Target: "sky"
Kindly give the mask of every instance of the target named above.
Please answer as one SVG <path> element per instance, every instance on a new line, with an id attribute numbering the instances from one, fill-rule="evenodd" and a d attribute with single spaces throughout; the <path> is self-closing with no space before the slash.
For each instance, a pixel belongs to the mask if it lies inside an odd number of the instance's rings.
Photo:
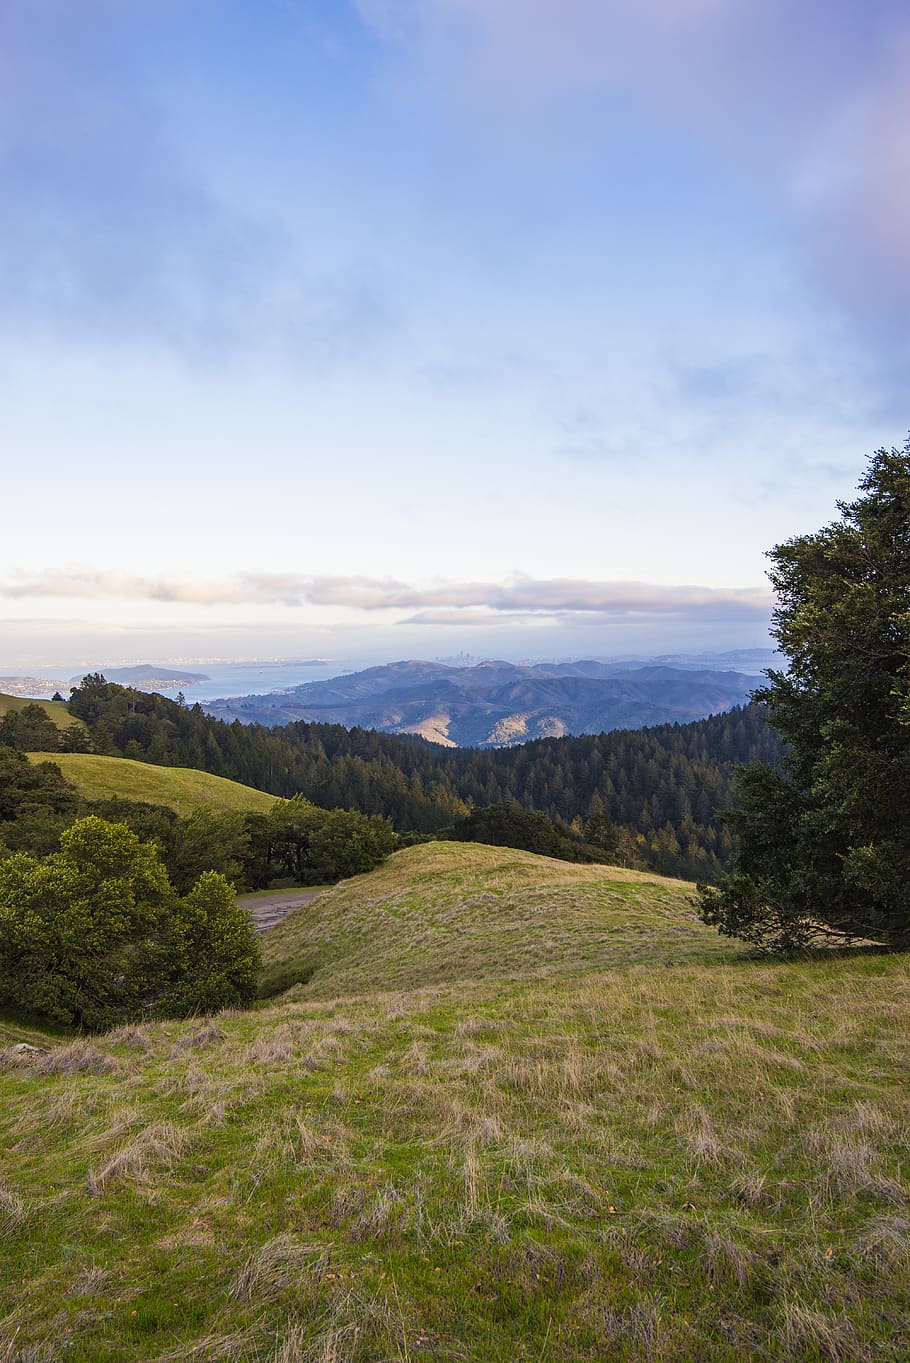
<path id="1" fill-rule="evenodd" d="M 5 0 L 0 10 L 0 672 L 144 660 L 275 657 L 573 657 L 763 646 L 772 606 L 765 551 L 831 520 L 875 449 L 907 437 L 910 279 L 910 9 L 896 0 L 445 0 Z"/>

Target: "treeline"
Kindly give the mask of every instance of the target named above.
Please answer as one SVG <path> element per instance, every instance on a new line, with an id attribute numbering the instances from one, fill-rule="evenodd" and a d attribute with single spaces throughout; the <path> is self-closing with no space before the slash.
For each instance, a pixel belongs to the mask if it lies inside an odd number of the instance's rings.
<path id="1" fill-rule="evenodd" d="M 41 705 L 31 702 L 0 717 L 0 746 L 8 746 L 21 751 L 54 752 L 89 752 L 93 750 L 92 742 L 84 726 L 76 722 L 61 728 L 56 725 Z M 64 699 L 58 695 L 56 699 Z"/>
<path id="2" fill-rule="evenodd" d="M 617 829 L 619 861 L 691 878 L 712 880 L 729 864 L 733 840 L 718 815 L 733 804 L 733 767 L 758 760 L 776 766 L 782 747 L 757 706 L 749 705 L 693 723 L 530 742 L 519 747 L 498 750 L 444 749 L 415 737 L 398 737 L 355 728 L 299 722 L 274 730 L 258 725 L 228 724 L 166 698 L 121 687 L 93 674 L 73 692 L 68 708 L 87 725 L 93 751 L 168 765 L 196 767 L 287 798 L 299 793 L 323 808 L 353 808 L 365 814 L 388 816 L 397 831 L 438 835 L 477 809 L 510 802 L 542 813 L 580 837 L 590 818 L 603 813 Z"/>
<path id="3" fill-rule="evenodd" d="M 355 811 L 322 809 L 299 797 L 277 803 L 267 814 L 220 811 L 202 807 L 181 818 L 168 806 L 118 798 L 92 801 L 82 798 L 53 762 L 30 763 L 21 752 L 0 745 L 0 863 L 16 853 L 39 858 L 56 857 L 64 843 L 67 829 L 90 816 L 127 828 L 145 844 L 153 844 L 177 893 L 186 895 L 205 872 L 218 871 L 238 890 L 266 889 L 275 881 L 305 885 L 324 884 L 371 870 L 385 859 L 399 842 L 389 821 L 380 815 L 368 816 Z"/>
<path id="4" fill-rule="evenodd" d="M 576 829 L 552 820 L 542 812 L 526 810 L 512 800 L 501 803 L 476 809 L 439 835 L 454 841 L 474 842 L 523 850 L 563 860 L 590 863 L 615 864 L 623 859 L 619 833 L 607 816 L 598 813 Z"/>

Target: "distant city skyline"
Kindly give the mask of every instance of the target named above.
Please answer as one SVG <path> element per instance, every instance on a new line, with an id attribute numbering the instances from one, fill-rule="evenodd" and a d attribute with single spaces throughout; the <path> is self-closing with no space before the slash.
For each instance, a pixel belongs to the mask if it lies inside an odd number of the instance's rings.
<path id="1" fill-rule="evenodd" d="M 5 517 L 0 558 L 0 672 L 44 671 L 62 659 L 278 658 L 577 657 L 763 647 L 772 607 L 764 554 L 775 543 L 820 527 L 853 495 L 868 453 L 906 439 L 910 285 L 910 15 L 902 3 L 703 0 L 130 0 L 7 0 L 0 13 L 0 288 L 0 439 Z"/>

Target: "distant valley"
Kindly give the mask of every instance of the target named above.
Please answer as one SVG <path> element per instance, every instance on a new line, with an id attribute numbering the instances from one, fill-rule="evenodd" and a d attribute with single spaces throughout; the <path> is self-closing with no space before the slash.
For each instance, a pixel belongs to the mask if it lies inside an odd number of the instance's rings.
<path id="1" fill-rule="evenodd" d="M 393 734 L 415 734 L 449 747 L 506 748 L 533 739 L 693 721 L 746 702 L 761 679 L 760 670 L 768 660 L 759 653 L 735 655 L 749 670 L 733 670 L 725 659 L 680 659 L 670 662 L 605 662 L 593 660 L 525 665 L 496 660 L 463 667 L 420 661 L 402 661 L 320 681 L 313 681 L 271 694 L 244 696 L 207 703 L 207 712 L 224 720 L 277 726 L 300 720 L 367 728 Z"/>

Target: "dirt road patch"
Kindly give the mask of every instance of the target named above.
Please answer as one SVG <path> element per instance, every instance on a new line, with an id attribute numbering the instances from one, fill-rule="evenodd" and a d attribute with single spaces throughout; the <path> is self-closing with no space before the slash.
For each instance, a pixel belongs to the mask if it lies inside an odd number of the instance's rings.
<path id="1" fill-rule="evenodd" d="M 251 912 L 256 930 L 260 934 L 274 927 L 291 913 L 310 903 L 322 893 L 325 886 L 315 889 L 292 889 L 240 895 L 237 902 Z"/>

